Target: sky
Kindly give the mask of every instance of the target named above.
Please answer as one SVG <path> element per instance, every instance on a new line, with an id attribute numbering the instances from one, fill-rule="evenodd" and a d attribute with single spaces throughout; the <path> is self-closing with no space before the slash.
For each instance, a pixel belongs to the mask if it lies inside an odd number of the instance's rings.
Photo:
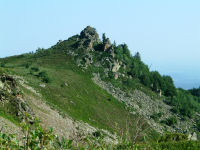
<path id="1" fill-rule="evenodd" d="M 0 57 L 5 57 L 24 53 L 34 51 L 39 47 L 43 48 L 47 48 L 57 43 L 58 40 L 64 40 L 73 35 L 78 34 L 88 25 L 96 28 L 100 36 L 104 33 L 110 38 L 112 42 L 115 40 L 117 44 L 126 43 L 134 56 L 135 52 L 140 52 L 143 61 L 149 66 L 151 70 L 157 70 L 163 75 L 169 75 L 173 77 L 176 86 L 187 89 L 200 86 L 200 0 L 124 0 L 40 0 L 0 0 Z"/>

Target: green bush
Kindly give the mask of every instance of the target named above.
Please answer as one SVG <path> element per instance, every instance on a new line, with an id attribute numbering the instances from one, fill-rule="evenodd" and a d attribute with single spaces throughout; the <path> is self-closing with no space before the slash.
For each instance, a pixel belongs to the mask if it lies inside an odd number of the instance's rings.
<path id="1" fill-rule="evenodd" d="M 160 113 L 154 113 L 149 117 L 155 120 L 156 121 L 160 120 L 158 119 L 164 114 Z"/>
<path id="2" fill-rule="evenodd" d="M 42 79 L 42 82 L 49 83 L 50 81 L 50 79 L 47 74 L 46 71 L 42 71 L 38 73 L 37 77 L 38 77 Z"/>
<path id="3" fill-rule="evenodd" d="M 25 65 L 25 69 L 26 67 L 27 69 L 30 67 L 30 63 L 26 63 Z"/>
<path id="4" fill-rule="evenodd" d="M 180 133 L 166 133 L 166 134 L 160 137 L 158 141 L 159 143 L 162 142 L 168 142 L 177 141 L 175 142 L 182 141 L 187 141 L 188 139 L 188 135 Z"/>
<path id="5" fill-rule="evenodd" d="M 152 145 L 147 148 L 154 150 L 199 150 L 200 148 L 200 142 L 198 141 L 182 141 L 178 142 L 164 142 L 157 144 L 153 143 L 155 144 L 150 144 Z"/>
<path id="6" fill-rule="evenodd" d="M 6 63 L 5 62 L 1 62 L 1 67 L 5 67 Z"/>
<path id="7" fill-rule="evenodd" d="M 60 149 L 78 149 L 78 146 L 77 148 L 72 146 L 73 142 L 72 140 L 60 139 L 54 134 L 52 129 L 45 129 L 40 125 L 40 121 L 37 119 L 35 119 L 33 124 L 31 125 L 28 121 L 28 119 L 26 119 L 26 120 L 22 125 L 23 137 L 22 141 L 19 142 L 19 141 L 14 134 L 8 134 L 0 132 L 0 145 L 1 149 L 7 149 L 26 150 L 30 149 L 33 150 L 44 150 L 49 149 L 53 150 Z"/>
<path id="8" fill-rule="evenodd" d="M 162 120 L 161 123 L 164 123 L 169 126 L 175 125 L 177 123 L 177 119 L 175 117 L 171 117 L 165 120 Z"/>
<path id="9" fill-rule="evenodd" d="M 40 71 L 39 70 L 39 68 L 37 67 L 31 67 L 31 71 L 36 72 Z"/>

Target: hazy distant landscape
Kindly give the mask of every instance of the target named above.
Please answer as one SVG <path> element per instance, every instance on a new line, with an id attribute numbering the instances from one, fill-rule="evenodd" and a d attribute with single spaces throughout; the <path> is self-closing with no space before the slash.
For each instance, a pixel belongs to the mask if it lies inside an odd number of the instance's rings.
<path id="1" fill-rule="evenodd" d="M 180 87 L 185 89 L 198 88 L 200 87 L 200 82 L 199 75 L 200 73 L 196 74 L 192 74 L 192 73 L 187 75 L 187 72 L 186 75 L 182 76 L 184 75 L 179 75 L 175 74 L 173 75 L 172 73 L 172 76 L 174 80 L 176 87 Z"/>
<path id="2" fill-rule="evenodd" d="M 198 68 L 200 68 L 199 64 L 196 65 L 191 67 L 184 67 L 182 66 L 173 68 L 175 67 L 172 65 L 163 65 L 159 64 L 157 65 L 156 65 L 158 70 L 163 74 L 168 74 L 173 77 L 174 81 L 175 84 L 177 88 L 182 88 L 186 89 L 197 88 L 200 86 L 200 72 Z"/>

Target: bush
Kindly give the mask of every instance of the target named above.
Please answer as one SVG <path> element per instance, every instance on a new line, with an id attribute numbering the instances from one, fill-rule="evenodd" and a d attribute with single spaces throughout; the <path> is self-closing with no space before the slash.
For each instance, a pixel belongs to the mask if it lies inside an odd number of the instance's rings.
<path id="1" fill-rule="evenodd" d="M 37 76 L 38 77 L 42 79 L 42 82 L 49 83 L 50 81 L 50 79 L 45 71 L 41 71 L 43 72 L 39 72 Z"/>
<path id="2" fill-rule="evenodd" d="M 53 134 L 53 130 L 51 128 L 49 129 L 45 129 L 40 125 L 40 121 L 37 119 L 35 119 L 33 124 L 31 125 L 28 121 L 28 119 L 26 119 L 25 123 L 22 124 L 23 136 L 23 141 L 21 141 L 19 142 L 18 138 L 17 140 L 14 134 L 8 134 L 0 132 L 0 143 L 1 149 L 14 149 L 19 150 L 32 149 L 36 150 L 37 149 L 49 149 L 53 150 L 60 149 L 78 149 L 78 146 L 77 148 L 72 146 L 73 142 L 72 140 L 60 139 Z"/>
<path id="3" fill-rule="evenodd" d="M 163 137 L 162 135 L 158 141 L 159 143 L 162 142 L 168 142 L 177 141 L 175 142 L 183 141 L 187 141 L 188 139 L 188 135 L 180 133 L 166 133 Z"/>
<path id="4" fill-rule="evenodd" d="M 39 68 L 37 67 L 31 67 L 31 71 L 36 72 L 40 71 L 39 70 Z"/>
<path id="5" fill-rule="evenodd" d="M 26 67 L 28 69 L 30 66 L 29 62 L 28 64 L 27 62 L 25 65 L 25 69 Z"/>
<path id="6" fill-rule="evenodd" d="M 161 123 L 164 123 L 169 126 L 175 125 L 177 123 L 177 119 L 175 117 L 171 117 L 165 120 L 162 120 Z"/>
<path id="7" fill-rule="evenodd" d="M 164 114 L 160 113 L 154 113 L 149 117 L 155 120 L 156 121 L 160 120 L 158 119 Z"/>
<path id="8" fill-rule="evenodd" d="M 6 62 L 5 64 L 5 62 L 1 62 L 1 67 L 5 67 Z"/>
<path id="9" fill-rule="evenodd" d="M 48 83 L 50 82 L 50 78 L 46 76 L 47 77 L 43 77 L 42 80 L 43 82 Z"/>
<path id="10" fill-rule="evenodd" d="M 87 137 L 82 140 L 84 141 L 79 141 L 79 143 L 74 143 L 73 140 L 69 140 L 62 138 L 57 137 L 53 132 L 52 128 L 48 129 L 44 129 L 41 125 L 39 120 L 35 119 L 32 124 L 29 123 L 27 118 L 25 121 L 22 125 L 23 137 L 23 139 L 18 140 L 14 134 L 8 134 L 0 132 L 0 143 L 1 149 L 13 149 L 20 150 L 31 149 L 35 150 L 39 149 L 44 150 L 49 149 L 53 150 L 60 149 L 66 150 L 71 149 L 69 150 L 82 149 L 80 150 L 89 149 L 114 149 L 118 150 L 139 149 L 175 149 L 173 150 L 191 149 L 196 150 L 194 149 L 199 149 L 200 145 L 199 141 L 186 141 L 188 140 L 188 136 L 184 134 L 176 133 L 168 133 L 163 136 L 161 136 L 157 143 L 142 144 L 142 143 L 138 144 L 134 144 L 126 140 L 120 140 L 119 138 L 119 143 L 117 144 L 111 144 L 106 143 L 101 139 L 101 135 L 99 131 L 93 133 L 93 137 Z"/>

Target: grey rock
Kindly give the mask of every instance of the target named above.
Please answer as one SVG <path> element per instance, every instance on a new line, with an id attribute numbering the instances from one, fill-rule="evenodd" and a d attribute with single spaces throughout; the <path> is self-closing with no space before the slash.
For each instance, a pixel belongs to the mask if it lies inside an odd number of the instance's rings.
<path id="1" fill-rule="evenodd" d="M 0 105 L 2 102 L 3 106 L 5 104 L 9 104 L 12 108 L 12 110 L 10 111 L 16 112 L 17 117 L 21 120 L 25 119 L 26 118 L 26 114 L 29 114 L 30 117 L 29 120 L 30 121 L 34 119 L 34 113 L 27 103 L 26 102 L 22 95 L 21 96 L 21 91 L 20 91 L 16 81 L 14 77 L 7 75 L 3 74 L 5 75 L 0 76 L 0 80 L 4 85 L 2 89 L 1 90 L 4 94 L 5 92 L 9 94 L 7 94 L 4 96 L 0 95 Z"/>
<path id="2" fill-rule="evenodd" d="M 190 134 L 189 133 L 188 139 L 193 141 L 197 141 L 198 137 L 197 139 L 197 135 L 195 131 L 194 133 Z"/>
<path id="3" fill-rule="evenodd" d="M 92 41 L 92 42 L 97 41 L 99 41 L 99 36 L 97 32 L 96 33 L 96 29 L 89 26 L 88 26 L 82 31 L 81 31 L 80 35 L 80 39 L 88 39 Z"/>

